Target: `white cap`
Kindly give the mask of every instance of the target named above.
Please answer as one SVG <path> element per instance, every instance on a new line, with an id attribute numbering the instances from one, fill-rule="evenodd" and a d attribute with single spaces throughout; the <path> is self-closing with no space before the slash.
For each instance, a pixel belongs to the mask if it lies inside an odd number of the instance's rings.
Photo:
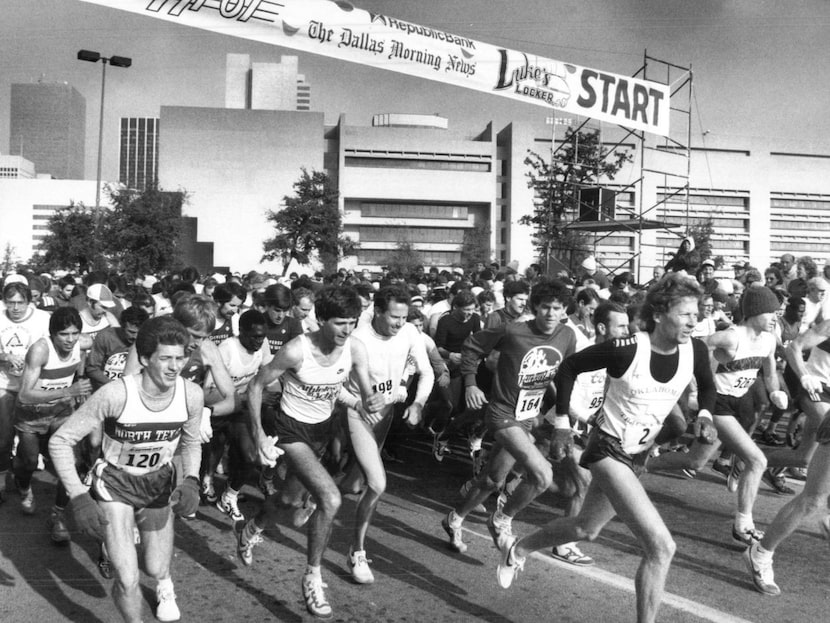
<path id="1" fill-rule="evenodd" d="M 582 261 L 581 266 L 588 271 L 592 273 L 597 270 L 597 264 L 595 258 L 592 256 L 588 256 Z"/>
<path id="2" fill-rule="evenodd" d="M 86 296 L 90 299 L 99 302 L 104 308 L 112 308 L 116 306 L 116 302 L 110 289 L 106 285 L 100 284 L 92 284 L 87 290 Z"/>

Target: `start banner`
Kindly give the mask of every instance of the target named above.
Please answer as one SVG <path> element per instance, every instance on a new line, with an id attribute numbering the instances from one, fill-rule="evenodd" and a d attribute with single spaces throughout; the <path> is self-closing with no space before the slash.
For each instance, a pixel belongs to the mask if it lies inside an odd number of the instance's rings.
<path id="1" fill-rule="evenodd" d="M 664 136 L 669 134 L 670 89 L 667 85 L 580 66 L 484 43 L 437 28 L 419 25 L 378 13 L 362 10 L 343 0 L 81 0 L 223 34 L 313 53 L 493 94 Z"/>

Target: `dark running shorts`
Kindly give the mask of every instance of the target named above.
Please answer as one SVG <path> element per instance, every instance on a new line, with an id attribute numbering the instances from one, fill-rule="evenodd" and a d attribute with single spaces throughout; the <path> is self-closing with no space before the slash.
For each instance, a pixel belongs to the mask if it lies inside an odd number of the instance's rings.
<path id="1" fill-rule="evenodd" d="M 103 461 L 99 461 L 93 468 L 93 479 L 90 493 L 95 500 L 106 502 L 111 501 L 124 503 L 138 510 L 145 508 L 153 509 L 166 507 L 169 503 L 169 498 L 175 486 L 176 476 L 174 465 L 170 463 L 155 471 L 142 475 L 131 474 L 117 468 Z"/>
<path id="2" fill-rule="evenodd" d="M 331 417 L 321 423 L 310 424 L 301 422 L 279 411 L 274 419 L 274 429 L 278 437 L 277 445 L 281 446 L 294 443 L 303 443 L 309 446 L 319 458 L 323 455 L 329 443 L 336 434 L 338 422 L 336 417 Z"/>
<path id="3" fill-rule="evenodd" d="M 579 463 L 581 467 L 588 469 L 591 464 L 606 458 L 610 458 L 627 465 L 638 476 L 648 451 L 632 456 L 623 450 L 619 439 L 603 431 L 598 427 L 594 427 L 589 434 L 586 446 Z"/>
<path id="4" fill-rule="evenodd" d="M 494 433 L 500 430 L 512 427 L 518 427 L 523 429 L 529 433 L 537 426 L 542 416 L 540 416 L 519 421 L 512 416 L 495 414 L 491 408 L 486 408 L 485 416 L 485 420 L 487 428 L 490 432 Z"/>

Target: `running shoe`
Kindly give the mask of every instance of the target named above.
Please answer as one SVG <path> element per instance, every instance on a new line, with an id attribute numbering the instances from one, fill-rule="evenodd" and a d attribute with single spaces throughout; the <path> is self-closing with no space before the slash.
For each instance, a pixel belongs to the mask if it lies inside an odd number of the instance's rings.
<path id="1" fill-rule="evenodd" d="M 450 513 L 442 519 L 442 527 L 450 538 L 449 545 L 448 543 L 450 549 L 458 553 L 465 553 L 467 550 L 467 545 L 463 540 L 463 532 L 460 524 L 454 528 L 450 522 Z"/>
<path id="2" fill-rule="evenodd" d="M 770 430 L 771 431 L 766 431 L 761 435 L 760 442 L 766 445 L 774 447 L 779 447 L 784 446 L 786 442 L 778 436 L 775 432 Z"/>
<path id="3" fill-rule="evenodd" d="M 728 461 L 723 461 L 716 459 L 712 464 L 712 470 L 728 478 L 731 469 Z"/>
<path id="4" fill-rule="evenodd" d="M 330 618 L 332 615 L 332 609 L 326 598 L 324 590 L 327 586 L 320 577 L 314 576 L 310 574 L 305 574 L 302 579 L 302 590 L 308 612 L 319 618 Z"/>
<path id="5" fill-rule="evenodd" d="M 36 504 L 31 487 L 27 489 L 19 489 L 21 497 L 20 506 L 22 513 L 28 515 L 34 515 L 36 511 Z"/>
<path id="6" fill-rule="evenodd" d="M 526 558 L 517 556 L 515 551 L 518 537 L 511 537 L 506 546 L 502 552 L 502 559 L 497 568 L 497 581 L 502 588 L 509 588 L 518 572 L 523 570 Z"/>
<path id="7" fill-rule="evenodd" d="M 498 496 L 496 505 L 497 511 L 501 512 L 503 508 L 507 501 L 510 495 L 506 491 L 501 491 Z"/>
<path id="8" fill-rule="evenodd" d="M 159 621 L 168 622 L 177 621 L 181 619 L 181 614 L 176 602 L 176 596 L 172 587 L 164 587 L 159 584 L 156 589 L 157 604 L 156 617 Z"/>
<path id="9" fill-rule="evenodd" d="M 695 479 L 697 474 L 696 470 L 689 468 L 682 468 L 681 473 L 685 478 L 690 479 Z"/>
<path id="10" fill-rule="evenodd" d="M 347 557 L 347 565 L 355 582 L 362 584 L 370 584 L 374 582 L 374 577 L 369 565 L 371 561 L 367 559 L 365 550 L 359 550 L 352 553 L 351 550 Z"/>
<path id="11" fill-rule="evenodd" d="M 263 542 L 262 531 L 256 527 L 252 519 L 244 524 L 234 524 L 234 528 L 237 532 L 237 554 L 241 562 L 246 566 L 251 566 L 253 562 L 253 549 L 255 545 Z M 236 527 L 241 525 L 241 528 Z"/>
<path id="12" fill-rule="evenodd" d="M 763 481 L 773 488 L 774 491 L 780 495 L 795 495 L 795 490 L 786 484 L 786 480 L 779 470 L 772 468 L 768 468 L 763 472 L 762 479 Z"/>
<path id="13" fill-rule="evenodd" d="M 219 499 L 215 491 L 212 477 L 206 476 L 202 479 L 200 492 L 203 503 L 208 504 L 216 504 Z"/>
<path id="14" fill-rule="evenodd" d="M 260 474 L 259 478 L 258 483 L 259 488 L 265 497 L 267 498 L 277 493 L 277 489 L 273 478 L 266 475 L 264 469 Z"/>
<path id="15" fill-rule="evenodd" d="M 238 508 L 238 496 L 234 495 L 229 495 L 226 489 L 216 503 L 216 507 L 222 512 L 226 514 L 235 522 L 241 522 L 245 520 L 244 516 Z"/>
<path id="16" fill-rule="evenodd" d="M 435 460 L 439 462 L 442 462 L 445 456 L 451 453 L 448 440 L 441 437 L 441 434 L 435 434 L 433 441 L 433 445 L 432 449 Z"/>
<path id="17" fill-rule="evenodd" d="M 732 536 L 735 541 L 748 547 L 755 543 L 759 542 L 764 537 L 764 532 L 756 529 L 757 528 L 750 528 L 740 532 L 733 524 L 732 531 Z"/>
<path id="18" fill-rule="evenodd" d="M 97 567 L 100 574 L 104 579 L 112 579 L 113 573 L 112 565 L 107 552 L 105 544 L 103 542 L 100 548 L 99 557 L 97 563 Z"/>
<path id="19" fill-rule="evenodd" d="M 803 467 L 787 467 L 787 473 L 790 478 L 801 481 L 806 481 L 807 473 L 807 469 Z"/>
<path id="20" fill-rule="evenodd" d="M 736 492 L 738 488 L 739 482 L 744 468 L 743 461 L 736 456 L 733 455 L 729 474 L 727 478 L 727 489 L 731 492 Z"/>
<path id="21" fill-rule="evenodd" d="M 317 509 L 317 505 L 309 492 L 306 492 L 303 497 L 303 506 L 295 510 L 293 514 L 292 521 L 294 527 L 299 528 L 306 524 Z"/>
<path id="22" fill-rule="evenodd" d="M 466 497 L 473 485 L 473 480 L 469 480 L 464 483 L 460 489 L 460 494 L 462 498 L 466 498 Z M 483 504 L 479 504 L 471 511 L 476 513 L 487 514 L 487 509 Z"/>
<path id="23" fill-rule="evenodd" d="M 594 560 L 581 551 L 576 544 L 568 544 L 570 545 L 557 546 L 552 549 L 551 556 L 556 559 L 576 566 L 590 566 L 594 564 Z"/>
<path id="24" fill-rule="evenodd" d="M 758 543 L 752 543 L 743 553 L 743 557 L 747 567 L 752 577 L 753 583 L 757 591 L 766 595 L 778 595 L 782 592 L 774 580 L 774 573 L 771 559 L 767 562 L 759 562 L 757 553 Z"/>
<path id="25" fill-rule="evenodd" d="M 63 509 L 53 508 L 48 522 L 50 529 L 51 540 L 56 544 L 64 544 L 69 542 L 71 537 L 68 528 L 66 524 L 64 511 Z"/>
<path id="26" fill-rule="evenodd" d="M 504 550 L 508 545 L 512 536 L 512 522 L 509 520 L 495 521 L 495 513 L 489 516 L 487 522 L 487 527 L 495 545 L 500 550 Z"/>

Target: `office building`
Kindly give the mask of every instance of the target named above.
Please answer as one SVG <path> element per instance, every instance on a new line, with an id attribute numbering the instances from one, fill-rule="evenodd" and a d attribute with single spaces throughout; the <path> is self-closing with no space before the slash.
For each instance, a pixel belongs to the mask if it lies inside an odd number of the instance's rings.
<path id="1" fill-rule="evenodd" d="M 121 118 L 120 123 L 119 181 L 130 189 L 143 190 L 157 182 L 159 135 L 159 118 L 129 117 L 131 118 Z"/>
<path id="2" fill-rule="evenodd" d="M 263 62 L 252 62 L 248 54 L 228 54 L 226 61 L 226 88 L 225 107 L 232 109 L 269 110 L 290 110 L 309 111 L 311 107 L 311 88 L 303 75 L 298 73 L 298 56 L 282 56 L 279 63 Z"/>
<path id="3" fill-rule="evenodd" d="M 58 179 L 84 179 L 84 167 L 86 118 L 85 99 L 75 88 L 66 83 L 50 83 L 39 82 L 27 84 L 11 84 L 9 154 L 23 157 L 32 162 L 39 173 L 46 174 Z"/>

